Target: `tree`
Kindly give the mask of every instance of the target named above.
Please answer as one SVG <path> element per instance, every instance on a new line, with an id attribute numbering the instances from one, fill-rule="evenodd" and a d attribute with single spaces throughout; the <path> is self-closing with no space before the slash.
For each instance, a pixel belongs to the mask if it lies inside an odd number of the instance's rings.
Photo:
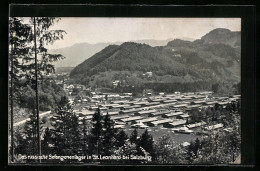
<path id="1" fill-rule="evenodd" d="M 238 110 L 237 107 L 236 103 L 234 102 L 231 103 L 231 104 L 233 111 L 237 111 Z"/>
<path id="2" fill-rule="evenodd" d="M 233 108 L 231 104 L 229 102 L 226 106 L 226 109 L 230 114 L 233 110 Z"/>
<path id="3" fill-rule="evenodd" d="M 73 88 L 72 93 L 73 96 L 77 96 L 80 92 L 81 91 L 77 88 Z"/>
<path id="4" fill-rule="evenodd" d="M 130 137 L 130 141 L 133 145 L 134 142 L 134 144 L 138 144 L 138 138 L 137 140 L 138 134 L 136 127 L 132 133 L 131 133 Z"/>
<path id="5" fill-rule="evenodd" d="M 146 150 L 150 155 L 152 155 L 154 154 L 153 141 L 153 137 L 150 135 L 149 134 L 147 128 L 141 136 L 139 142 L 139 146 L 143 147 L 145 151 Z"/>
<path id="6" fill-rule="evenodd" d="M 189 112 L 190 118 L 189 122 L 192 123 L 200 122 L 203 118 L 202 113 L 202 112 L 197 109 L 193 109 L 193 110 Z"/>
<path id="7" fill-rule="evenodd" d="M 117 148 L 124 146 L 125 143 L 128 138 L 128 137 L 124 130 L 120 130 L 116 137 L 116 147 L 119 147 Z"/>
<path id="8" fill-rule="evenodd" d="M 55 71 L 54 66 L 50 63 L 64 58 L 61 54 L 49 54 L 48 50 L 45 46 L 53 43 L 57 40 L 63 39 L 63 36 L 66 32 L 62 30 L 49 30 L 50 27 L 54 25 L 57 20 L 57 22 L 60 20 L 52 17 L 36 17 L 36 28 L 35 32 L 33 26 L 34 22 L 34 18 L 29 19 L 29 21 L 23 18 L 15 17 L 11 17 L 9 21 L 10 24 L 9 31 L 10 36 L 9 39 L 10 52 L 11 56 L 9 64 L 12 71 L 10 75 L 13 80 L 13 93 L 18 101 L 21 96 L 21 88 L 28 86 L 28 85 L 34 89 L 35 89 L 35 59 L 33 55 L 36 49 L 38 67 L 37 65 L 38 74 L 41 78 L 45 75 L 51 73 Z M 37 45 L 35 50 L 34 41 L 34 33 L 35 33 Z"/>
<path id="9" fill-rule="evenodd" d="M 101 151 L 102 145 L 102 132 L 103 134 L 102 118 L 99 107 L 96 112 L 94 114 L 92 118 L 92 122 L 93 122 L 92 128 L 90 132 L 91 133 L 89 139 L 88 148 L 89 146 L 88 150 L 90 154 L 95 154 L 99 155 Z"/>
<path id="10" fill-rule="evenodd" d="M 198 138 L 197 137 L 194 144 L 194 148 L 193 151 L 196 157 L 197 157 L 198 153 L 198 149 L 201 148 L 200 142 Z"/>
<path id="11" fill-rule="evenodd" d="M 111 120 L 109 115 L 108 112 L 104 118 L 104 119 L 103 130 L 104 128 L 103 135 L 103 141 L 102 146 L 103 144 L 103 150 L 102 150 L 105 156 L 106 155 L 111 155 L 112 153 L 113 147 L 115 140 L 115 139 L 114 122 Z"/>
<path id="12" fill-rule="evenodd" d="M 62 58 L 62 55 L 58 54 L 49 54 L 45 46 L 47 44 L 63 38 L 64 30 L 49 30 L 50 26 L 54 25 L 55 18 L 42 17 L 34 18 L 29 19 L 29 24 L 25 24 L 23 18 L 11 17 L 9 21 L 10 23 L 9 31 L 10 31 L 10 59 L 9 64 L 11 80 L 10 96 L 11 104 L 11 135 L 13 135 L 13 110 L 14 104 L 23 105 L 20 100 L 24 88 L 30 87 L 35 90 L 35 97 L 34 104 L 28 106 L 29 109 L 36 113 L 37 124 L 36 125 L 37 129 L 38 145 L 38 154 L 41 155 L 40 138 L 40 127 L 39 114 L 38 81 L 38 76 L 42 78 L 47 74 L 54 72 L 54 66 L 49 63 L 53 62 Z M 12 103 L 15 101 L 17 103 Z M 13 142 L 13 137 L 11 141 Z"/>
<path id="13" fill-rule="evenodd" d="M 242 115 L 241 114 L 241 104 L 240 103 L 242 102 L 238 101 L 237 104 L 237 110 L 238 114 Z"/>
<path id="14" fill-rule="evenodd" d="M 240 94 L 241 94 L 241 82 L 238 83 L 233 85 L 234 90 L 235 88 L 235 93 Z"/>
<path id="15" fill-rule="evenodd" d="M 187 159 L 188 163 L 192 163 L 193 161 L 194 155 L 194 151 L 193 153 L 194 149 L 194 145 L 192 141 L 191 140 L 189 147 L 188 145 L 187 154 Z"/>
<path id="16" fill-rule="evenodd" d="M 212 85 L 212 90 L 214 93 L 218 93 L 219 89 L 219 84 L 217 83 Z"/>
<path id="17" fill-rule="evenodd" d="M 228 126 L 230 127 L 231 131 L 219 130 L 221 131 L 214 131 L 206 137 L 203 137 L 201 141 L 200 142 L 200 147 L 197 152 L 197 157 L 193 159 L 193 163 L 196 164 L 210 164 L 227 163 L 234 162 L 241 152 L 240 150 L 241 148 L 240 121 L 240 116 L 238 115 L 232 115 L 233 119 L 229 120 L 231 121 Z"/>
<path id="18" fill-rule="evenodd" d="M 159 138 L 155 145 L 155 150 L 156 158 L 159 163 L 174 163 L 176 158 L 176 156 L 174 156 L 175 151 L 173 141 L 170 136 L 171 135 L 167 134 Z"/>
<path id="19" fill-rule="evenodd" d="M 222 106 L 220 104 L 216 103 L 215 103 L 214 107 L 215 111 L 217 111 L 222 109 Z"/>
<path id="20" fill-rule="evenodd" d="M 136 145 L 129 142 L 129 140 L 126 140 L 124 146 L 122 146 L 118 148 L 114 151 L 114 154 L 118 156 L 128 156 L 129 160 L 125 160 L 125 159 L 120 161 L 121 164 L 123 160 L 124 163 L 126 163 L 131 161 L 131 163 L 139 163 L 139 161 L 133 160 L 131 160 L 131 155 L 133 155 L 137 153 L 136 146 Z"/>
<path id="21" fill-rule="evenodd" d="M 83 136 L 82 141 L 83 141 L 82 145 L 83 143 L 83 150 L 82 148 L 83 152 L 83 153 L 86 157 L 87 153 L 86 155 L 87 149 L 88 135 L 87 124 L 86 119 L 83 119 L 83 128 L 82 132 Z"/>
<path id="22" fill-rule="evenodd" d="M 36 117 L 32 115 L 30 115 L 30 120 L 28 120 L 25 124 L 22 132 L 18 132 L 16 136 L 17 138 L 17 145 L 15 149 L 15 154 L 29 155 L 33 155 L 37 154 L 37 128 L 36 123 L 37 125 L 36 118 Z M 30 160 L 29 162 L 34 162 L 34 160 Z"/>
<path id="23" fill-rule="evenodd" d="M 49 63 L 55 61 L 59 60 L 62 56 L 61 54 L 57 55 L 49 54 L 47 49 L 45 48 L 45 44 L 52 43 L 57 40 L 63 37 L 63 35 L 64 31 L 60 30 L 57 30 L 49 31 L 49 27 L 53 25 L 55 18 L 42 17 L 40 18 L 32 17 L 29 23 L 33 24 L 34 28 L 33 37 L 34 35 L 33 46 L 34 44 L 34 48 L 31 49 L 34 51 L 34 55 L 35 81 L 34 80 L 36 95 L 36 105 L 37 127 L 38 149 L 38 154 L 40 157 L 41 153 L 41 144 L 39 129 L 40 124 L 39 117 L 39 107 L 38 86 L 38 77 L 42 79 L 46 72 L 48 74 L 54 72 L 54 66 Z"/>
<path id="24" fill-rule="evenodd" d="M 53 120 L 52 125 L 54 128 L 54 132 L 53 130 L 54 136 L 54 150 L 55 154 L 60 155 L 74 155 L 81 154 L 82 148 L 82 143 L 80 133 L 79 121 L 77 116 L 73 113 L 73 109 L 71 106 L 67 97 L 63 97 L 59 103 L 58 107 L 55 109 L 55 113 L 51 120 Z"/>
<path id="25" fill-rule="evenodd" d="M 18 97 L 20 97 L 19 89 L 22 85 L 20 79 L 23 78 L 23 74 L 20 73 L 20 68 L 24 66 L 23 65 L 19 65 L 18 55 L 24 56 L 27 53 L 28 49 L 26 46 L 26 43 L 29 37 L 30 33 L 30 27 L 26 25 L 23 25 L 19 19 L 17 18 L 10 18 L 9 23 L 9 49 L 10 54 L 9 61 L 9 78 L 10 92 L 9 96 L 10 102 L 11 108 L 10 106 L 11 126 L 11 131 L 10 129 L 11 137 L 11 147 L 10 151 L 11 155 L 11 161 L 15 160 L 14 159 L 14 140 L 13 133 L 14 135 L 13 124 L 13 114 L 14 116 L 13 110 L 14 106 L 18 101 Z"/>
<path id="26" fill-rule="evenodd" d="M 54 66 L 50 63 L 61 59 L 64 58 L 61 54 L 52 54 L 48 53 L 48 48 L 47 50 L 46 45 L 51 44 L 58 40 L 63 39 L 63 35 L 67 33 L 63 30 L 50 30 L 50 27 L 60 20 L 59 18 L 49 17 L 36 17 L 30 19 L 30 23 L 33 24 L 35 18 L 36 30 L 37 47 L 36 48 L 38 56 L 37 60 L 39 60 L 39 64 L 38 68 L 39 72 L 39 76 L 42 77 L 44 75 L 41 73 L 47 74 L 51 73 L 55 71 Z"/>
<path id="27" fill-rule="evenodd" d="M 45 130 L 45 132 L 42 142 L 42 154 L 47 155 L 52 154 L 53 140 L 55 139 L 53 139 L 51 130 L 47 127 Z"/>
<path id="28" fill-rule="evenodd" d="M 21 77 L 22 79 L 22 74 L 21 76 L 17 73 L 19 73 L 19 69 L 18 68 L 23 66 L 18 65 L 18 58 L 17 54 L 24 55 L 26 52 L 23 51 L 28 50 L 24 47 L 30 34 L 30 27 L 28 26 L 23 25 L 19 19 L 17 18 L 10 18 L 9 23 L 10 23 L 9 28 L 9 44 L 10 48 L 9 69 L 10 83 L 11 81 L 10 93 L 11 99 L 12 101 L 16 99 L 15 97 L 17 97 L 17 93 L 19 93 L 19 86 L 20 86 L 19 82 L 18 82 Z"/>

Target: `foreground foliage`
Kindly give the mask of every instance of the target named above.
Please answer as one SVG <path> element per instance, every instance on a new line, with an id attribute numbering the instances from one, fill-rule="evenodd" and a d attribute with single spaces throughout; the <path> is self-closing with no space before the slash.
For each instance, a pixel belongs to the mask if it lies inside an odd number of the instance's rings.
<path id="1" fill-rule="evenodd" d="M 73 111 L 73 109 L 66 97 L 61 99 L 53 115 L 51 128 L 42 129 L 42 151 L 44 155 L 71 156 L 95 156 L 98 158 L 90 158 L 79 161 L 88 163 L 96 162 L 100 162 L 104 164 L 188 164 L 205 164 L 232 163 L 239 156 L 241 143 L 240 132 L 240 116 L 238 112 L 239 108 L 233 108 L 227 107 L 224 109 L 220 106 L 214 106 L 212 113 L 219 113 L 221 110 L 226 117 L 217 117 L 215 121 L 204 119 L 209 125 L 217 121 L 223 123 L 227 129 L 212 130 L 210 133 L 190 142 L 189 146 L 176 145 L 173 139 L 168 135 L 163 135 L 158 141 L 154 141 L 152 136 L 146 129 L 139 137 L 136 128 L 128 138 L 124 130 L 114 128 L 114 123 L 108 114 L 102 116 L 99 109 L 94 113 L 91 124 L 85 121 L 80 124 L 79 118 Z M 24 127 L 24 131 L 17 132 L 16 154 L 25 155 L 31 155 L 36 154 L 34 143 L 36 142 L 35 132 L 36 134 L 34 117 L 31 115 L 31 120 L 26 123 Z M 43 160 L 42 162 L 60 163 L 61 162 L 69 163 L 80 162 L 76 160 L 60 160 Z M 101 156 L 121 156 L 121 159 L 105 160 Z M 145 159 L 133 160 L 132 156 L 150 156 L 150 160 Z M 32 162 L 37 162 L 37 160 L 29 160 Z"/>

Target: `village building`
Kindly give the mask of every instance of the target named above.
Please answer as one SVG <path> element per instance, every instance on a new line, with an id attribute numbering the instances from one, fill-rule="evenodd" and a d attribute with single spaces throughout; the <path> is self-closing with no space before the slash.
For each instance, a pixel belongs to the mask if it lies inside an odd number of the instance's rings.
<path id="1" fill-rule="evenodd" d="M 163 125 L 163 127 L 170 128 L 172 128 L 184 125 L 186 124 L 186 120 L 171 120 L 171 122 L 165 122 Z"/>
<path id="2" fill-rule="evenodd" d="M 130 128 L 136 128 L 145 129 L 150 127 L 146 125 L 141 122 L 139 122 L 130 126 L 132 127 Z"/>
<path id="3" fill-rule="evenodd" d="M 122 107 L 122 110 L 127 110 L 137 108 L 141 108 L 141 105 L 135 105 L 131 106 L 128 106 Z"/>
<path id="4" fill-rule="evenodd" d="M 168 123 L 173 121 L 170 119 L 163 119 L 161 120 L 150 122 L 148 122 L 147 125 L 151 127 L 159 126 L 163 126 L 163 124 Z"/>
<path id="5" fill-rule="evenodd" d="M 162 115 L 163 118 L 175 118 L 180 115 L 183 115 L 185 113 L 181 112 L 170 112 L 172 113 L 167 113 Z"/>
<path id="6" fill-rule="evenodd" d="M 110 116 L 115 115 L 119 115 L 119 111 L 108 111 L 108 113 Z"/>
<path id="7" fill-rule="evenodd" d="M 124 118 L 120 119 L 120 121 L 128 123 L 131 122 L 137 122 L 137 121 L 142 119 L 142 117 L 140 116 L 134 116 L 136 117 L 132 117 Z"/>
<path id="8" fill-rule="evenodd" d="M 111 116 L 111 120 L 119 120 L 124 118 L 128 118 L 130 116 L 126 115 L 113 115 L 115 116 Z"/>
<path id="9" fill-rule="evenodd" d="M 177 104 L 179 105 L 175 105 L 174 108 L 185 108 L 189 105 L 187 104 Z"/>
<path id="10" fill-rule="evenodd" d="M 144 116 L 142 115 L 147 115 L 147 116 L 152 113 L 156 112 L 156 110 L 141 110 L 143 111 L 139 111 L 134 114 L 139 116 L 140 115 Z"/>
<path id="11" fill-rule="evenodd" d="M 186 125 L 187 128 L 192 129 L 203 126 L 203 125 L 207 125 L 206 124 L 205 122 L 201 122 L 197 123 Z"/>
<path id="12" fill-rule="evenodd" d="M 156 121 L 159 120 L 155 117 L 148 117 L 150 118 L 146 118 L 144 119 L 138 120 L 138 122 L 145 123 Z"/>
<path id="13" fill-rule="evenodd" d="M 217 124 L 205 127 L 204 129 L 209 130 L 209 131 L 212 130 L 218 129 L 223 127 L 224 126 L 221 122 L 220 124 Z"/>
<path id="14" fill-rule="evenodd" d="M 189 118 L 189 115 L 187 114 L 182 114 L 184 115 L 179 115 L 175 117 L 178 119 L 185 119 Z"/>
<path id="15" fill-rule="evenodd" d="M 136 112 L 138 112 L 142 109 L 139 108 L 137 109 L 135 109 L 123 110 L 118 113 L 122 114 L 132 114 Z"/>
<path id="16" fill-rule="evenodd" d="M 150 113 L 148 116 L 150 117 L 154 117 L 159 116 L 170 113 L 172 111 L 165 110 L 167 111 L 162 111 Z"/>

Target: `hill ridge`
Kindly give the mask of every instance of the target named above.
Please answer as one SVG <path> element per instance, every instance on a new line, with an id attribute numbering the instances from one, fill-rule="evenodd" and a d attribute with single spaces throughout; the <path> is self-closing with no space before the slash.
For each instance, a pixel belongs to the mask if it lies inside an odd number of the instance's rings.
<path id="1" fill-rule="evenodd" d="M 208 43 L 203 36 L 202 39 L 191 42 L 186 40 L 175 39 L 171 41 L 165 46 L 159 46 L 153 47 L 146 44 L 131 42 L 125 42 L 120 45 L 112 45 L 105 48 L 80 64 L 71 71 L 70 76 L 76 82 L 86 85 L 99 86 L 111 86 L 113 81 L 119 79 L 129 86 L 133 83 L 135 85 L 140 84 L 144 84 L 148 82 L 173 82 L 171 83 L 185 82 L 189 83 L 201 81 L 213 83 L 221 82 L 229 86 L 234 84 L 240 82 L 239 70 L 240 62 L 240 50 L 225 42 L 221 43 L 222 38 L 213 43 Z M 222 34 L 230 33 L 229 31 L 220 29 L 215 32 Z M 217 35 L 212 31 L 205 35 L 206 36 L 213 37 Z M 146 77 L 146 72 L 152 71 L 152 77 Z M 210 33 L 215 35 L 209 36 Z M 240 38 L 233 38 L 238 40 Z"/>

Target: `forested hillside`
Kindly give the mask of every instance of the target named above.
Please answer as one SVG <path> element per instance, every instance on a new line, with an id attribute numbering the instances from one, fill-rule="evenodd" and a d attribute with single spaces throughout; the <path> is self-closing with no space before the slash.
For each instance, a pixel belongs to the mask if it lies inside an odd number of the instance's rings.
<path id="1" fill-rule="evenodd" d="M 90 44 L 85 42 L 83 43 L 77 43 L 71 46 L 58 49 L 52 49 L 51 48 L 50 53 L 55 54 L 62 54 L 65 58 L 65 59 L 58 61 L 54 62 L 55 67 L 74 67 L 79 64 L 81 63 L 88 58 L 92 56 L 106 47 L 112 44 L 116 45 L 120 45 L 125 42 L 120 42 L 118 41 L 116 42 L 98 43 L 94 44 Z M 144 43 L 149 45 L 153 47 L 156 46 L 164 46 L 170 41 L 174 39 L 160 40 L 147 39 L 145 40 L 136 40 L 133 42 L 140 43 Z M 181 39 L 186 39 L 190 40 L 190 38 L 183 38 Z"/>
<path id="2" fill-rule="evenodd" d="M 233 84 L 240 82 L 240 35 L 236 31 L 235 33 L 225 29 L 216 29 L 207 34 L 200 39 L 193 42 L 176 39 L 171 41 L 165 46 L 152 47 L 148 45 L 130 42 L 123 43 L 122 45 L 111 45 L 86 60 L 71 71 L 70 76 L 77 82 L 85 85 L 103 87 L 111 87 L 114 80 L 119 80 L 125 83 L 125 86 L 136 85 L 136 82 L 141 85 L 147 83 L 151 84 L 158 83 L 184 83 L 205 82 L 210 88 L 212 83 L 213 85 L 217 83 L 226 86 L 227 88 L 231 88 Z M 145 76 L 146 72 L 153 72 L 149 77 Z M 124 75 L 124 76 L 120 78 L 120 73 Z M 132 81 L 126 81 L 131 78 Z"/>

